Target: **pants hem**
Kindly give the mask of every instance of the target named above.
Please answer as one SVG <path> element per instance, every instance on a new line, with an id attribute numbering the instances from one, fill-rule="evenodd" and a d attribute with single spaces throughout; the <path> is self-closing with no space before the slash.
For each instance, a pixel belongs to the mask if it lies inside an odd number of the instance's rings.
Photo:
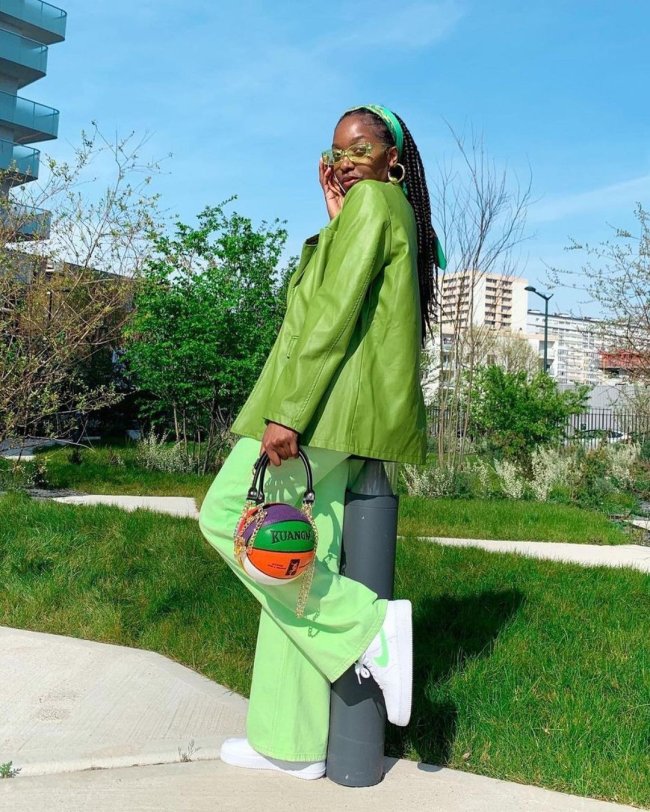
<path id="1" fill-rule="evenodd" d="M 379 616 L 376 621 L 370 628 L 367 634 L 363 639 L 359 649 L 352 658 L 348 655 L 346 659 L 340 661 L 338 665 L 327 676 L 330 682 L 333 683 L 349 669 L 364 653 L 374 638 L 379 632 L 384 622 L 389 602 L 385 599 L 379 599 L 383 606 Z"/>
<path id="2" fill-rule="evenodd" d="M 266 746 L 265 744 L 255 742 L 249 739 L 249 743 L 255 751 L 269 758 L 286 761 L 295 762 L 317 762 L 326 760 L 326 753 L 307 753 L 303 752 L 299 753 L 284 751 L 280 751 L 272 746 Z"/>

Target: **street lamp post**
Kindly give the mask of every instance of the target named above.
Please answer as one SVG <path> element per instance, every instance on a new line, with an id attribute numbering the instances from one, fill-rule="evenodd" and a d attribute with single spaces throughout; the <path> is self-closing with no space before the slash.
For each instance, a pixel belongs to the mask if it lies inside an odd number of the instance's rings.
<path id="1" fill-rule="evenodd" d="M 548 303 L 553 294 L 546 295 L 536 290 L 536 288 L 532 286 L 526 286 L 524 289 L 529 292 L 534 293 L 545 300 L 544 321 L 544 339 L 543 362 L 543 369 L 546 374 L 548 371 L 548 314 L 549 316 L 548 307 Z"/>

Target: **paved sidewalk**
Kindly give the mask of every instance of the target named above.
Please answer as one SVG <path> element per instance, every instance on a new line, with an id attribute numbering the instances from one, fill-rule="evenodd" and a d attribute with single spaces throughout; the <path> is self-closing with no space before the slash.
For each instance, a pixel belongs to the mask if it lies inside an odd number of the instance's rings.
<path id="1" fill-rule="evenodd" d="M 89 810 L 96 812 L 163 812 L 231 810 L 305 808 L 318 812 L 333 809 L 381 812 L 427 808 L 448 812 L 619 812 L 632 808 L 413 762 L 386 760 L 387 776 L 379 786 L 366 789 L 342 788 L 325 779 L 309 783 L 272 772 L 257 772 L 230 767 L 217 760 L 221 741 L 228 735 L 243 735 L 247 700 L 167 658 L 150 652 L 63 637 L 0 627 L 0 763 L 11 760 L 21 771 L 17 777 L 0 782 L 0 808 L 17 812 L 73 812 Z"/>
<path id="2" fill-rule="evenodd" d="M 646 572 L 650 572 L 650 546 L 634 545 L 601 545 L 524 541 L 510 541 L 450 538 L 438 537 L 424 537 L 424 540 L 449 546 L 476 547 L 492 552 L 518 553 L 530 557 L 580 564 L 586 566 L 629 567 Z M 117 506 L 127 510 L 142 508 L 176 516 L 198 518 L 199 512 L 194 499 L 186 497 L 147 496 L 94 495 L 56 497 L 54 501 L 70 504 L 85 505 L 105 504 Z"/>
<path id="3" fill-rule="evenodd" d="M 20 776 L 89 769 L 180 761 L 180 753 L 194 750 L 194 759 L 217 758 L 223 737 L 244 733 L 247 700 L 191 670 L 156 653 L 62 636 L 0 627 L 0 763 L 12 760 L 21 770 Z"/>
<path id="4" fill-rule="evenodd" d="M 183 517 L 189 517 L 198 519 L 199 512 L 194 499 L 190 497 L 148 496 L 104 495 L 79 495 L 75 496 L 56 497 L 53 501 L 78 505 L 92 505 L 103 504 L 115 506 L 131 511 L 141 508 L 171 515 Z"/>
<path id="5" fill-rule="evenodd" d="M 650 546 L 634 545 L 603 545 L 526 541 L 512 541 L 450 538 L 440 537 L 421 537 L 425 541 L 449 546 L 466 547 L 477 547 L 491 552 L 516 553 L 529 557 L 575 563 L 586 566 L 629 567 L 646 572 L 650 572 Z"/>
<path id="6" fill-rule="evenodd" d="M 442 768 L 402 761 L 387 760 L 388 773 L 381 784 L 370 788 L 344 788 L 326 779 L 303 781 L 271 772 L 251 771 L 228 766 L 219 761 L 73 773 L 0 782 L 0 808 L 13 812 L 88 812 L 226 812 L 235 811 L 282 812 L 292 809 L 315 812 L 412 812 L 417 809 L 441 812 L 639 812 L 633 807 L 598 801 Z"/>

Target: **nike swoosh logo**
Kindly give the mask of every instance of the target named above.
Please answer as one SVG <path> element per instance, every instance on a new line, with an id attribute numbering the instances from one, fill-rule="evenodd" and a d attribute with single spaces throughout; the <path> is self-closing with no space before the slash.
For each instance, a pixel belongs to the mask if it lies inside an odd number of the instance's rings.
<path id="1" fill-rule="evenodd" d="M 380 637 L 382 649 L 380 655 L 374 658 L 374 661 L 378 667 L 387 667 L 389 659 L 389 654 L 388 645 L 383 627 L 380 631 Z"/>

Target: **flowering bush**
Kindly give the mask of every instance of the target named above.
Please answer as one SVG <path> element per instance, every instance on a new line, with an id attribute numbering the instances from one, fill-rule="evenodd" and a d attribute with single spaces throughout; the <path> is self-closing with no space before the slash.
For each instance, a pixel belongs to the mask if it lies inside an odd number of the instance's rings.
<path id="1" fill-rule="evenodd" d="M 526 481 L 518 465 L 505 459 L 494 461 L 494 468 L 499 478 L 501 487 L 506 496 L 513 499 L 520 499 L 524 497 L 526 486 Z"/>
<path id="2" fill-rule="evenodd" d="M 639 445 L 609 444 L 591 450 L 580 447 L 539 447 L 533 451 L 528 463 L 496 458 L 491 462 L 480 458 L 466 462 L 462 470 L 440 465 L 425 467 L 407 465 L 402 468 L 403 481 L 409 494 L 430 498 L 471 496 L 481 498 L 503 497 L 511 499 L 533 498 L 539 501 L 555 501 L 578 504 L 612 513 L 627 513 L 638 509 L 638 498 L 650 498 L 650 465 L 641 458 L 641 451 Z"/>
<path id="3" fill-rule="evenodd" d="M 473 483 L 473 494 L 482 498 L 488 498 L 495 495 L 495 488 L 493 484 L 496 474 L 494 468 L 487 462 L 481 459 L 477 459 L 469 463 L 467 467 L 467 471 Z M 497 493 L 499 489 L 498 484 L 496 489 Z"/>
<path id="4" fill-rule="evenodd" d="M 137 463 L 148 470 L 170 473 L 186 473 L 194 471 L 197 464 L 191 455 L 186 454 L 181 443 L 167 444 L 167 433 L 158 438 L 153 429 L 137 443 L 136 457 Z"/>
<path id="5" fill-rule="evenodd" d="M 570 483 L 574 464 L 573 457 L 559 449 L 551 448 L 537 448 L 531 456 L 531 474 L 529 482 L 529 486 L 534 498 L 540 501 L 547 501 L 553 488 L 559 485 L 566 485 Z"/>
<path id="6" fill-rule="evenodd" d="M 47 462 L 44 458 L 31 461 L 14 460 L 5 462 L 0 469 L 0 490 L 21 490 L 35 488 L 43 488 L 47 486 Z"/>
<path id="7" fill-rule="evenodd" d="M 621 487 L 632 487 L 634 476 L 634 467 L 640 457 L 640 446 L 635 444 L 610 444 L 605 447 L 605 452 L 610 464 L 612 477 L 619 483 Z"/>
<path id="8" fill-rule="evenodd" d="M 407 490 L 409 495 L 420 496 L 428 498 L 437 498 L 452 495 L 454 482 L 454 473 L 450 468 L 435 466 L 428 467 L 406 464 L 403 468 L 403 475 Z"/>

